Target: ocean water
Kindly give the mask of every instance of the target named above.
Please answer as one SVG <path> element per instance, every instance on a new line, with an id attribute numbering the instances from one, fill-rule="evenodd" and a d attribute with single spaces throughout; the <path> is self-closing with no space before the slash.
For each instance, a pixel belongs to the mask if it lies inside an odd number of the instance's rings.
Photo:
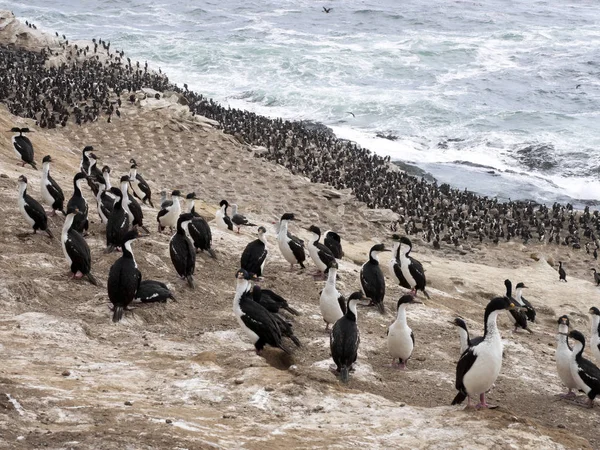
<path id="1" fill-rule="evenodd" d="M 505 199 L 532 199 L 545 202 L 569 201 L 578 206 L 600 202 L 600 1 L 454 0 L 369 0 L 355 1 L 333 0 L 213 0 L 209 1 L 93 0 L 0 0 L 0 6 L 48 31 L 57 31 L 72 39 L 102 38 L 111 41 L 111 48 L 124 49 L 133 60 L 147 61 L 154 68 L 160 67 L 174 81 L 233 107 L 247 109 L 272 117 L 318 121 L 330 126 L 339 137 L 353 140 L 375 152 L 416 165 L 442 182 Z M 330 13 L 323 12 L 323 6 L 332 8 Z"/>

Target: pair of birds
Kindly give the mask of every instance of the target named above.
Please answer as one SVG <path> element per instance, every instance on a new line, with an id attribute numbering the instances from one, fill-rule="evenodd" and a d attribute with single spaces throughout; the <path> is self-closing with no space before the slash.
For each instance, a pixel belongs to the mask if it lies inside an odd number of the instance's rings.
<path id="1" fill-rule="evenodd" d="M 583 333 L 576 330 L 569 331 L 570 322 L 567 315 L 563 315 L 558 320 L 558 342 L 556 350 L 556 359 L 557 371 L 561 380 L 569 391 L 565 394 L 561 394 L 562 398 L 572 399 L 576 397 L 575 391 L 583 391 L 588 398 L 588 407 L 593 407 L 595 397 L 600 393 L 600 369 L 591 361 L 583 357 L 583 353 L 586 343 Z M 595 307 L 590 308 L 592 334 L 591 345 L 592 354 L 600 363 L 600 310 Z M 572 346 L 568 344 L 570 338 Z"/>
<path id="2" fill-rule="evenodd" d="M 237 204 L 232 204 L 232 213 L 231 217 L 228 215 L 227 210 L 230 206 L 227 200 L 221 200 L 219 207 L 215 214 L 215 219 L 217 227 L 221 229 L 233 231 L 234 227 L 237 228 L 237 233 L 240 233 L 240 228 L 243 226 L 257 226 L 252 223 L 243 215 L 238 213 L 238 208 Z"/>
<path id="3" fill-rule="evenodd" d="M 410 295 L 417 296 L 417 291 L 421 291 L 429 299 L 429 295 L 426 290 L 426 277 L 422 264 L 416 259 L 411 256 L 412 246 L 410 239 L 404 236 L 393 235 L 392 237 L 396 242 L 393 249 L 393 256 L 390 262 L 390 271 L 393 276 L 400 286 L 410 290 Z M 381 313 L 385 312 L 384 300 L 386 287 L 385 282 L 385 278 L 379 262 L 379 253 L 391 251 L 383 244 L 377 244 L 370 249 L 369 254 L 369 259 L 361 268 L 360 277 L 362 289 L 366 297 L 370 299 L 370 306 L 376 306 Z"/>

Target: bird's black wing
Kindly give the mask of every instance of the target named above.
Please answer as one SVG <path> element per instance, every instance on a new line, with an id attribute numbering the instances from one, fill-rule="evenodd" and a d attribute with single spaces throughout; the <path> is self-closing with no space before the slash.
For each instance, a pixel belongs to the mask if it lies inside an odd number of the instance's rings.
<path id="1" fill-rule="evenodd" d="M 303 241 L 298 242 L 297 237 L 295 241 L 295 239 L 291 239 L 289 242 L 290 249 L 291 249 L 294 256 L 298 262 L 298 263 L 302 263 L 304 262 L 306 258 Z"/>
<path id="2" fill-rule="evenodd" d="M 264 244 L 260 239 L 256 239 L 248 244 L 244 250 L 241 257 L 241 267 L 248 272 L 261 276 L 261 266 L 266 258 L 267 254 L 266 246 Z"/>
<path id="3" fill-rule="evenodd" d="M 600 394 L 600 369 L 594 364 L 590 361 L 582 357 L 578 362 L 579 370 L 579 375 L 586 385 L 590 386 L 597 395 Z"/>
<path id="4" fill-rule="evenodd" d="M 393 269 L 396 276 L 399 280 L 400 284 L 400 286 L 406 289 L 412 289 L 412 288 L 404 276 L 402 272 L 401 267 L 399 263 L 395 263 L 393 266 Z"/>
<path id="5" fill-rule="evenodd" d="M 379 265 L 375 265 L 367 263 L 363 266 L 360 276 L 361 284 L 366 297 L 370 298 L 373 303 L 381 303 L 385 296 L 385 279 Z M 371 281 L 368 281 L 370 277 Z"/>
<path id="6" fill-rule="evenodd" d="M 17 150 L 21 155 L 23 161 L 28 162 L 32 162 L 34 158 L 34 153 L 33 146 L 31 142 L 28 137 L 24 136 L 15 136 L 14 141 L 14 145 Z"/>
<path id="7" fill-rule="evenodd" d="M 243 313 L 241 319 L 247 327 L 255 333 L 268 344 L 275 347 L 280 347 L 282 335 L 280 328 L 270 312 L 261 305 L 248 298 L 247 301 L 245 298 L 239 303 Z"/>
<path id="8" fill-rule="evenodd" d="M 359 331 L 356 322 L 351 321 L 343 317 L 334 324 L 330 337 L 330 348 L 333 360 L 339 368 L 344 365 L 348 367 L 356 361 L 358 349 L 360 341 Z"/>
<path id="9" fill-rule="evenodd" d="M 248 219 L 244 216 L 240 214 L 234 214 L 231 219 L 232 222 L 237 225 L 244 225 L 249 223 Z"/>
<path id="10" fill-rule="evenodd" d="M 470 346 L 475 346 L 479 344 L 484 340 L 483 336 L 476 336 L 478 337 L 470 338 Z"/>
<path id="11" fill-rule="evenodd" d="M 47 217 L 44 209 L 41 204 L 31 197 L 25 193 L 25 203 L 24 207 L 26 212 L 42 230 L 45 230 L 47 226 Z"/>
<path id="12" fill-rule="evenodd" d="M 65 243 L 65 247 L 68 254 L 72 261 L 72 267 L 84 274 L 90 273 L 91 265 L 91 255 L 89 247 L 87 243 L 81 234 L 75 230 L 70 229 L 68 233 L 66 242 Z"/>
<path id="13" fill-rule="evenodd" d="M 46 185 L 47 189 L 50 194 L 55 200 L 55 204 L 58 204 L 60 202 L 61 206 L 64 201 L 64 194 L 61 188 L 60 187 L 53 178 L 49 175 L 48 174 L 48 178 L 49 184 Z"/>
<path id="14" fill-rule="evenodd" d="M 288 232 L 287 235 L 288 238 L 293 241 L 297 244 L 302 247 L 304 247 L 304 241 L 298 237 Z"/>
<path id="15" fill-rule="evenodd" d="M 456 373 L 456 377 L 455 388 L 460 392 L 455 398 L 452 404 L 458 404 L 462 402 L 466 398 L 468 394 L 464 385 L 463 380 L 465 375 L 471 368 L 475 362 L 477 357 L 474 352 L 475 347 L 468 347 L 465 351 L 461 356 L 457 364 Z"/>
<path id="16" fill-rule="evenodd" d="M 318 251 L 318 255 L 321 260 L 327 266 L 325 267 L 330 267 L 332 263 L 334 263 L 336 260 L 333 254 L 330 249 L 323 244 L 319 243 L 315 243 Z"/>
<path id="17" fill-rule="evenodd" d="M 209 226 L 204 219 L 199 216 L 192 219 L 188 225 L 188 231 L 193 241 L 195 247 L 201 250 L 206 250 L 210 249 L 212 241 L 212 236 L 211 231 Z"/>
<path id="18" fill-rule="evenodd" d="M 526 309 L 525 313 L 526 315 L 528 320 L 532 322 L 535 322 L 536 312 L 535 310 L 529 301 L 522 297 L 521 297 Z"/>
<path id="19" fill-rule="evenodd" d="M 426 284 L 425 272 L 421 263 L 417 260 L 409 256 L 411 263 L 409 266 L 409 270 L 412 276 L 417 284 L 416 289 L 424 289 Z"/>
<path id="20" fill-rule="evenodd" d="M 509 310 L 510 313 L 515 320 L 515 324 L 524 329 L 527 328 L 527 317 L 525 313 L 519 310 Z"/>
<path id="21" fill-rule="evenodd" d="M 332 231 L 329 231 L 325 233 L 324 243 L 330 250 L 334 256 L 334 257 L 338 259 L 342 258 L 344 254 L 342 249 L 340 236 L 336 233 Z"/>
<path id="22" fill-rule="evenodd" d="M 233 223 L 230 217 L 226 215 L 222 217 L 229 230 L 233 230 Z"/>

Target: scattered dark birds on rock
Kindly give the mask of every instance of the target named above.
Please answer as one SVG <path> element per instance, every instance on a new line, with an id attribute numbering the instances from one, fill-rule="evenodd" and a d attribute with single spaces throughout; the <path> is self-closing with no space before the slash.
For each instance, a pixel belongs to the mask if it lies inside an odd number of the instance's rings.
<path id="1" fill-rule="evenodd" d="M 130 303 L 134 300 L 142 279 L 141 273 L 138 269 L 131 246 L 134 240 L 140 237 L 139 231 L 135 228 L 126 233 L 122 243 L 122 256 L 111 266 L 107 283 L 107 287 L 109 299 L 113 305 L 113 322 L 119 322 L 123 316 L 123 311 L 127 309 Z"/>
<path id="2" fill-rule="evenodd" d="M 33 229 L 34 235 L 38 230 L 45 231 L 50 238 L 54 238 L 51 231 L 48 227 L 48 219 L 45 211 L 41 204 L 27 194 L 27 189 L 28 179 L 23 175 L 21 175 L 18 180 L 19 189 L 18 202 L 19 209 L 25 219 Z"/>

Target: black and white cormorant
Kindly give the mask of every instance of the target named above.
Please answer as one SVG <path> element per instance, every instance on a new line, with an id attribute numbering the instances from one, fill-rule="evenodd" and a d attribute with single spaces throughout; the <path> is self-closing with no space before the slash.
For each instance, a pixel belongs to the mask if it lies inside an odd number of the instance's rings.
<path id="1" fill-rule="evenodd" d="M 320 242 L 321 232 L 318 226 L 311 225 L 307 230 L 313 234 L 307 245 L 309 254 L 311 257 L 317 269 L 317 274 L 322 276 L 326 273 L 328 269 L 336 260 L 329 248 Z"/>
<path id="2" fill-rule="evenodd" d="M 23 167 L 27 164 L 31 165 L 35 169 L 37 169 L 36 164 L 34 160 L 34 149 L 32 144 L 28 137 L 24 136 L 23 133 L 27 133 L 31 131 L 27 128 L 22 128 L 14 127 L 9 131 L 16 133 L 20 133 L 12 138 L 13 147 L 17 155 L 21 160 L 21 166 Z"/>
<path id="3" fill-rule="evenodd" d="M 114 186 L 110 191 L 115 198 L 113 209 L 107 221 L 106 232 L 106 241 L 107 247 L 105 251 L 109 253 L 116 249 L 121 249 L 126 234 L 129 230 L 130 226 L 129 217 L 122 206 L 122 191 Z"/>
<path id="4" fill-rule="evenodd" d="M 134 159 L 129 160 L 131 164 L 129 176 L 131 188 L 135 196 L 140 199 L 144 203 L 148 203 L 152 208 L 154 207 L 151 198 L 151 190 L 149 186 L 142 176 L 142 175 L 137 172 L 138 167 L 136 162 Z"/>
<path id="5" fill-rule="evenodd" d="M 400 260 L 400 267 L 403 275 L 407 283 L 411 286 L 412 294 L 416 295 L 417 291 L 422 291 L 425 296 L 429 299 L 429 296 L 425 289 L 426 287 L 426 279 L 424 270 L 421 263 L 410 255 L 412 248 L 412 244 L 409 238 L 403 236 L 399 238 L 400 246 L 398 252 Z"/>
<path id="6" fill-rule="evenodd" d="M 116 197 L 113 191 L 110 180 L 110 172 L 111 170 L 109 166 L 104 166 L 102 171 L 104 182 L 100 184 L 99 192 L 96 197 L 98 213 L 102 223 L 106 224 L 114 208 Z M 118 197 L 121 197 L 120 193 Z"/>
<path id="7" fill-rule="evenodd" d="M 404 295 L 397 301 L 397 318 L 388 329 L 387 336 L 388 350 L 393 359 L 392 365 L 402 370 L 406 369 L 406 363 L 411 356 L 414 348 L 414 335 L 411 328 L 408 326 L 406 318 L 406 308 L 409 304 L 420 303 L 411 295 Z"/>
<path id="8" fill-rule="evenodd" d="M 43 171 L 41 183 L 41 195 L 44 202 L 51 206 L 50 216 L 56 215 L 56 211 L 59 211 L 66 215 L 64 208 L 64 204 L 65 200 L 63 191 L 50 174 L 50 164 L 52 161 L 51 155 L 48 155 L 43 158 Z"/>
<path id="9" fill-rule="evenodd" d="M 225 200 L 221 200 L 219 207 L 215 214 L 215 219 L 217 227 L 223 230 L 228 230 L 232 231 L 234 226 L 232 221 L 230 217 L 228 216 L 227 211 L 228 206 L 229 208 L 229 203 Z"/>
<path id="10" fill-rule="evenodd" d="M 337 259 L 341 259 L 344 255 L 341 242 L 341 238 L 339 234 L 331 230 L 327 230 L 324 235 L 324 243 L 329 249 L 333 255 Z"/>
<path id="11" fill-rule="evenodd" d="M 157 215 L 158 231 L 162 232 L 167 226 L 172 230 L 176 228 L 178 219 L 182 211 L 180 202 L 181 194 L 180 190 L 173 190 L 171 196 L 171 200 L 166 200 L 161 203 L 161 209 Z"/>
<path id="12" fill-rule="evenodd" d="M 290 306 L 286 299 L 285 299 L 278 294 L 268 289 L 263 289 L 257 285 L 252 286 L 252 295 L 253 299 L 264 307 L 270 312 L 274 314 L 279 313 L 282 309 L 296 316 L 300 316 L 299 312 Z M 249 273 L 250 276 L 253 275 Z"/>
<path id="13" fill-rule="evenodd" d="M 521 309 L 512 309 L 507 311 L 509 318 L 511 318 L 514 326 L 514 332 L 517 332 L 519 328 L 524 329 L 530 333 L 534 332 L 528 328 L 528 321 L 525 308 Z M 512 300 L 516 301 L 519 306 L 523 306 L 512 296 L 512 284 L 509 280 L 505 280 L 506 292 L 506 297 Z M 521 286 L 521 290 L 524 286 L 524 283 L 519 283 Z"/>
<path id="14" fill-rule="evenodd" d="M 400 249 L 400 242 L 396 241 L 393 248 L 392 252 L 392 256 L 389 267 L 390 273 L 393 279 L 403 288 L 411 290 L 412 286 L 408 282 L 404 276 L 402 272 L 401 266 Z"/>
<path id="15" fill-rule="evenodd" d="M 591 332 L 591 337 L 590 342 L 591 348 L 591 352 L 596 361 L 600 364 L 600 310 L 596 307 L 591 307 L 589 311 L 590 316 Z"/>
<path id="16" fill-rule="evenodd" d="M 254 301 L 251 293 L 249 281 L 252 277 L 245 270 L 241 269 L 236 272 L 236 281 L 237 279 L 236 292 L 233 301 L 233 311 L 240 326 L 245 333 L 250 339 L 254 346 L 257 354 L 261 352 L 266 344 L 278 348 L 291 355 L 292 351 L 283 341 L 283 337 L 282 332 L 273 314 L 260 304 Z"/>
<path id="17" fill-rule="evenodd" d="M 557 345 L 555 355 L 557 370 L 559 377 L 568 390 L 567 394 L 561 394 L 560 397 L 568 399 L 574 399 L 579 388 L 573 377 L 571 371 L 572 349 L 569 345 L 567 337 L 568 335 L 570 323 L 569 319 L 567 315 L 563 315 L 558 320 L 558 324 Z"/>
<path id="18" fill-rule="evenodd" d="M 520 306 L 525 308 L 525 313 L 528 321 L 535 322 L 536 313 L 535 309 L 531 303 L 527 299 L 522 296 L 522 290 L 528 287 L 521 282 L 516 285 L 515 292 L 515 298 Z"/>
<path id="19" fill-rule="evenodd" d="M 72 210 L 77 210 L 78 212 L 75 217 L 72 227 L 77 231 L 85 235 L 89 227 L 88 216 L 88 203 L 84 196 L 82 195 L 81 186 L 83 182 L 87 177 L 84 173 L 80 172 L 74 176 L 73 184 L 74 186 L 74 192 L 67 204 L 67 211 Z"/>
<path id="20" fill-rule="evenodd" d="M 478 344 L 483 340 L 483 336 L 478 336 L 471 339 L 466 323 L 463 319 L 457 317 L 452 321 L 450 323 L 456 326 L 458 330 L 459 334 L 460 346 L 460 355 L 462 355 L 466 349 L 474 345 Z"/>
<path id="21" fill-rule="evenodd" d="M 128 305 L 134 300 L 142 279 L 141 273 L 138 269 L 131 247 L 133 241 L 141 236 L 136 227 L 126 233 L 123 242 L 123 254 L 110 268 L 107 286 L 109 298 L 113 306 L 113 322 L 118 322 L 122 319 L 123 311 L 127 309 Z"/>
<path id="22" fill-rule="evenodd" d="M 490 301 L 486 307 L 484 317 L 484 334 L 481 342 L 468 348 L 462 355 L 457 364 L 455 388 L 459 391 L 451 405 L 461 404 L 467 398 L 469 408 L 471 398 L 479 396 L 480 402 L 475 408 L 489 408 L 490 406 L 486 403 L 485 394 L 495 382 L 501 370 L 503 355 L 503 346 L 497 324 L 497 319 L 499 312 L 516 307 L 515 303 L 511 302 L 507 297 L 496 297 Z"/>
<path id="23" fill-rule="evenodd" d="M 245 270 L 250 274 L 258 277 L 262 277 L 264 272 L 264 268 L 268 254 L 268 244 L 265 236 L 266 232 L 265 228 L 261 226 L 258 229 L 258 239 L 252 241 L 246 246 L 241 256 L 241 268 Z"/>
<path id="24" fill-rule="evenodd" d="M 305 268 L 304 263 L 306 256 L 304 248 L 304 242 L 297 237 L 288 233 L 288 222 L 298 220 L 293 213 L 284 213 L 280 219 L 277 239 L 279 248 L 283 256 L 293 269 L 294 264 L 299 264 L 303 270 Z"/>
<path id="25" fill-rule="evenodd" d="M 585 346 L 585 338 L 583 334 L 577 330 L 569 331 L 568 337 L 572 340 L 572 349 L 570 369 L 574 380 L 579 390 L 583 391 L 588 397 L 588 404 L 591 409 L 593 406 L 595 397 L 600 393 L 600 369 L 594 363 L 583 357 L 583 353 Z"/>
<path id="26" fill-rule="evenodd" d="M 86 276 L 90 283 L 97 286 L 98 282 L 91 272 L 91 265 L 92 265 L 90 248 L 86 241 L 81 234 L 72 227 L 73 223 L 78 211 L 76 210 L 70 210 L 67 215 L 63 227 L 61 237 L 61 241 L 63 252 L 69 265 L 72 278 L 76 279 L 80 279 Z"/>
<path id="27" fill-rule="evenodd" d="M 168 299 L 176 300 L 168 286 L 162 282 L 154 280 L 143 280 L 140 284 L 135 296 L 135 299 L 145 303 L 161 302 L 166 303 Z"/>
<path id="28" fill-rule="evenodd" d="M 237 232 L 239 235 L 241 226 L 257 226 L 252 223 L 243 215 L 238 213 L 238 204 L 231 204 L 232 212 L 231 221 L 237 229 Z"/>
<path id="29" fill-rule="evenodd" d="M 328 277 L 324 289 L 321 291 L 319 304 L 322 317 L 326 325 L 325 331 L 328 331 L 330 324 L 335 324 L 339 319 L 343 317 L 346 312 L 347 302 L 345 298 L 337 289 L 336 285 L 338 265 L 335 261 L 328 270 Z"/>
<path id="30" fill-rule="evenodd" d="M 54 236 L 48 226 L 48 219 L 45 211 L 41 204 L 27 194 L 27 187 L 28 179 L 22 174 L 18 179 L 19 192 L 18 199 L 18 205 L 22 215 L 32 228 L 35 234 L 38 230 L 46 232 L 51 239 Z"/>
<path id="31" fill-rule="evenodd" d="M 560 260 L 559 262 L 559 267 L 558 271 L 559 275 L 559 281 L 562 281 L 567 282 L 566 276 L 566 272 L 563 267 L 563 264 Z"/>
<path id="32" fill-rule="evenodd" d="M 355 292 L 349 296 L 345 315 L 336 322 L 333 327 L 330 336 L 330 349 L 333 360 L 336 365 L 336 373 L 338 373 L 342 382 L 346 384 L 349 380 L 349 373 L 357 359 L 360 336 L 357 321 L 357 304 L 363 297 L 362 292 Z"/>
<path id="33" fill-rule="evenodd" d="M 80 171 L 85 173 L 87 174 L 89 169 L 90 163 L 89 156 L 93 151 L 94 150 L 93 146 L 85 146 L 82 151 L 82 157 L 80 163 Z"/>
<path id="34" fill-rule="evenodd" d="M 128 192 L 129 183 L 130 179 L 128 175 L 126 175 L 121 177 L 121 182 L 122 204 L 123 208 L 128 215 L 130 222 L 132 226 L 138 226 L 142 228 L 147 234 L 149 231 L 143 224 L 143 212 L 139 202 L 129 195 Z"/>
<path id="35" fill-rule="evenodd" d="M 186 232 L 186 228 L 193 218 L 193 214 L 185 213 L 180 216 L 177 222 L 177 231 L 172 237 L 169 244 L 171 260 L 180 278 L 187 280 L 189 287 L 194 289 L 194 284 L 193 275 L 195 270 L 196 256 L 196 252 L 193 244 Z"/>
<path id="36" fill-rule="evenodd" d="M 102 171 L 98 168 L 98 161 L 96 155 L 93 153 L 89 153 L 88 156 L 89 165 L 86 172 L 88 185 L 92 191 L 95 197 L 99 194 L 100 184 L 103 184 L 105 180 L 104 179 Z"/>
<path id="37" fill-rule="evenodd" d="M 377 306 L 378 310 L 383 314 L 385 311 L 384 303 L 385 291 L 385 279 L 379 263 L 378 255 L 382 252 L 386 252 L 391 250 L 385 248 L 384 244 L 377 244 L 372 247 L 369 252 L 369 260 L 361 267 L 360 276 L 361 285 L 365 296 L 370 299 L 369 306 Z"/>
<path id="38" fill-rule="evenodd" d="M 212 232 L 209 225 L 206 221 L 200 214 L 196 213 L 194 204 L 197 199 L 196 195 L 192 192 L 186 196 L 186 200 L 188 208 L 188 213 L 192 215 L 192 219 L 189 223 L 186 230 L 190 239 L 191 239 L 197 252 L 200 251 L 206 251 L 212 258 L 216 259 L 216 255 L 212 248 Z"/>

